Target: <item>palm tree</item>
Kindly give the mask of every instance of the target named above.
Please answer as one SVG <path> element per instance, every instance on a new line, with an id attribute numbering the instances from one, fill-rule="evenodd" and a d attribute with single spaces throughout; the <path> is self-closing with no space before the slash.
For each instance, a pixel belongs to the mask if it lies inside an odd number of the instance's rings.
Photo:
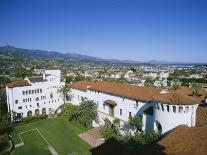
<path id="1" fill-rule="evenodd" d="M 199 96 L 200 94 L 200 90 L 201 88 L 199 84 L 197 83 L 193 83 L 192 85 L 193 93 L 194 95 Z"/>
<path id="2" fill-rule="evenodd" d="M 66 86 L 63 86 L 56 91 L 61 94 L 63 98 L 64 104 L 64 112 L 67 113 L 66 106 L 66 100 L 69 101 L 71 101 L 72 97 L 70 93 L 71 93 L 70 87 L 65 85 Z"/>

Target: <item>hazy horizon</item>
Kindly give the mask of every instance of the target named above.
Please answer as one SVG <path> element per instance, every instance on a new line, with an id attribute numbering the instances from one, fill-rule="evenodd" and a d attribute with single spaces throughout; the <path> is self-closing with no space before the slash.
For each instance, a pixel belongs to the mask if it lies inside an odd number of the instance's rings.
<path id="1" fill-rule="evenodd" d="M 63 53 L 72 53 L 92 56 L 100 58 L 109 59 L 144 61 L 156 60 L 174 62 L 199 63 L 203 63 L 207 62 L 207 28 L 207 9 L 206 11 L 207 1 L 183 0 L 182 2 L 177 0 L 157 0 L 156 2 L 152 0 L 126 1 L 128 0 L 108 0 L 104 1 L 94 0 L 90 0 L 86 1 L 82 0 L 59 0 L 61 1 L 53 0 L 26 0 L 18 1 L 2 0 L 0 3 L 0 17 L 1 21 L 0 34 L 0 46 L 9 45 L 26 49 L 37 49 L 51 51 L 55 51 Z"/>

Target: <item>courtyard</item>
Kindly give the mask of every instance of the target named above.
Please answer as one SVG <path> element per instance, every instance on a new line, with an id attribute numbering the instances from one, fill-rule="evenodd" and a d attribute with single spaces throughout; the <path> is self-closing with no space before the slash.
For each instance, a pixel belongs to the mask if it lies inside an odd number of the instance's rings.
<path id="1" fill-rule="evenodd" d="M 60 155 L 67 155 L 71 154 L 76 155 L 84 155 L 91 154 L 90 151 L 91 147 L 85 142 L 80 139 L 78 135 L 83 132 L 87 131 L 87 128 L 85 128 L 78 123 L 74 122 L 69 122 L 66 118 L 60 117 L 58 118 L 50 118 L 43 120 L 38 121 L 31 123 L 26 124 L 17 126 L 12 134 L 12 138 L 14 143 L 16 147 L 13 154 L 16 155 L 25 155 L 30 154 L 37 155 L 35 154 L 41 155 L 45 155 L 50 154 L 55 155 L 59 154 Z"/>

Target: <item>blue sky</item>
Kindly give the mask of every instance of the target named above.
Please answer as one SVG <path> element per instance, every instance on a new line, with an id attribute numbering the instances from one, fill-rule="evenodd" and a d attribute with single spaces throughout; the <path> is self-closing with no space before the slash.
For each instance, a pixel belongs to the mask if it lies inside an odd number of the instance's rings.
<path id="1" fill-rule="evenodd" d="M 150 60 L 160 60 L 186 62 L 207 62 L 207 0 L 199 0 L 0 0 L 0 45 L 11 45 L 23 48 L 49 50 L 63 52 L 77 53 L 106 58 L 124 59 L 145 61 Z"/>

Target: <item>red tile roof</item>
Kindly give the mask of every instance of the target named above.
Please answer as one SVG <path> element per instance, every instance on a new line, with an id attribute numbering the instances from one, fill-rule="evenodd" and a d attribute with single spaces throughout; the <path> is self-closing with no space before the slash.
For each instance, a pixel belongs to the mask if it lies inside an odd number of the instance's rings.
<path id="1" fill-rule="evenodd" d="M 69 87 L 83 91 L 86 91 L 88 86 L 90 86 L 94 84 L 95 83 L 84 81 L 79 81 L 77 82 L 71 83 L 69 86 Z"/>
<path id="2" fill-rule="evenodd" d="M 196 114 L 196 126 L 207 126 L 207 108 L 199 106 L 197 109 Z"/>
<path id="3" fill-rule="evenodd" d="M 108 99 L 109 100 L 105 100 L 104 103 L 114 106 L 118 105 L 117 104 L 115 101 Z"/>
<path id="4" fill-rule="evenodd" d="M 160 94 L 161 90 L 161 89 L 149 87 L 141 87 L 127 84 L 123 84 L 111 82 L 104 81 L 90 82 L 84 81 L 80 81 L 70 84 L 71 88 L 80 89 L 78 90 L 86 91 L 87 89 L 101 92 L 113 95 L 140 101 L 149 102 L 153 100 L 157 100 L 164 103 L 177 105 L 181 104 L 182 105 L 199 104 L 205 97 L 206 96 L 206 92 L 205 91 L 201 91 L 201 95 L 200 97 L 192 96 L 192 88 L 189 88 L 183 87 L 175 91 L 169 90 L 168 93 L 164 94 Z"/>
<path id="5" fill-rule="evenodd" d="M 207 151 L 207 128 L 205 127 L 188 127 L 184 125 L 181 125 L 176 128 L 164 138 L 160 141 L 157 143 L 160 145 L 164 148 L 163 152 L 166 154 L 179 155 L 205 155 Z"/>
<path id="6" fill-rule="evenodd" d="M 162 94 L 161 94 L 154 96 L 154 100 L 158 101 L 158 102 L 174 105 L 189 105 L 197 104 L 201 103 L 197 100 L 193 98 L 188 98 L 190 97 L 179 94 L 176 92 L 168 92 L 170 93 Z"/>
<path id="7" fill-rule="evenodd" d="M 27 86 L 31 86 L 27 80 L 18 80 L 7 84 L 6 86 L 9 88 L 20 87 Z"/>

